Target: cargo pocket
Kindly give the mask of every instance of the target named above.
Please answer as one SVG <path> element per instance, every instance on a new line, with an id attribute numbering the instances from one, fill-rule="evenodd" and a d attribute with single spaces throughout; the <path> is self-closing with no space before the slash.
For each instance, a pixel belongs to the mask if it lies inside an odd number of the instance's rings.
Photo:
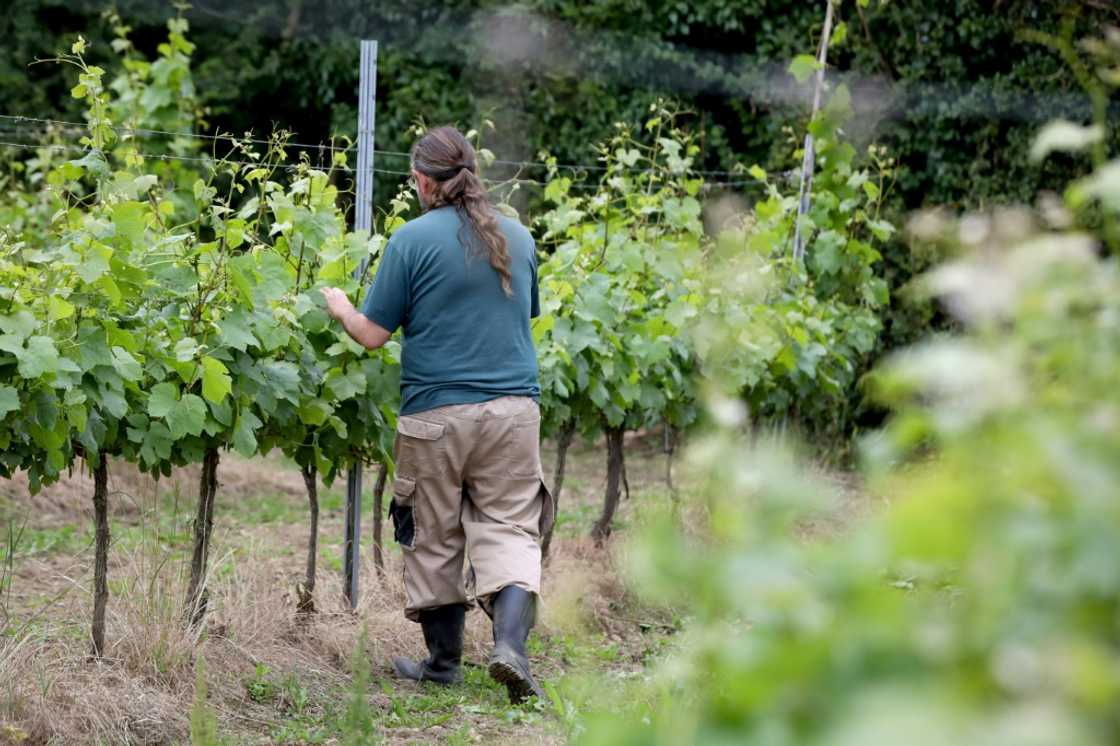
<path id="1" fill-rule="evenodd" d="M 426 421 L 412 416 L 401 416 L 397 422 L 397 451 L 398 468 L 406 474 L 418 474 L 422 466 L 436 459 L 445 447 L 441 441 L 445 428 L 445 424 Z"/>
<path id="2" fill-rule="evenodd" d="M 393 491 L 393 497 L 390 503 L 389 510 L 394 529 L 394 537 L 396 542 L 406 549 L 414 549 L 416 529 L 414 514 L 414 503 L 415 481 L 406 477 L 398 477 L 394 480 Z"/>
<path id="3" fill-rule="evenodd" d="M 541 511 L 539 522 L 539 536 L 542 540 L 552 530 L 555 523 L 557 510 L 556 501 L 544 481 L 543 476 L 541 476 L 538 494 L 538 498 L 542 500 Z"/>
<path id="4" fill-rule="evenodd" d="M 540 456 L 540 430 L 541 422 L 539 410 L 535 409 L 523 419 L 515 420 L 508 429 L 502 447 L 502 452 L 508 463 L 508 475 L 515 478 L 539 477 L 542 467 Z"/>
<path id="5" fill-rule="evenodd" d="M 428 441 L 438 440 L 444 434 L 445 424 L 431 422 L 411 416 L 403 416 L 398 418 L 397 429 L 400 434 L 412 438 Z"/>

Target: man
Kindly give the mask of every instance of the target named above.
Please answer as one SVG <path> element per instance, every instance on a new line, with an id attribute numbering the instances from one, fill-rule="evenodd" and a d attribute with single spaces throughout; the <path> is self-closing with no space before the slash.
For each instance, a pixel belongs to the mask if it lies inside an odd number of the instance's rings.
<path id="1" fill-rule="evenodd" d="M 493 620 L 494 647 L 489 660 L 489 675 L 506 685 L 512 702 L 543 695 L 529 669 L 524 643 L 535 620 L 541 570 L 539 540 L 554 518 L 554 504 L 543 483 L 539 451 L 539 376 L 529 321 L 539 313 L 535 244 L 526 228 L 495 210 L 478 175 L 474 150 L 462 134 L 449 126 L 428 131 L 411 149 L 412 175 L 424 214 L 394 232 L 360 312 L 338 288 L 323 289 L 329 312 L 357 342 L 372 350 L 383 345 L 399 326 L 403 329 L 401 405 L 395 449 L 396 473 L 390 510 L 403 552 L 407 618 L 420 622 L 430 656 L 419 662 L 397 657 L 392 664 L 400 677 L 449 684 L 460 680 L 465 610 L 470 602 L 463 576 L 464 557 L 469 557 L 471 593 Z"/>

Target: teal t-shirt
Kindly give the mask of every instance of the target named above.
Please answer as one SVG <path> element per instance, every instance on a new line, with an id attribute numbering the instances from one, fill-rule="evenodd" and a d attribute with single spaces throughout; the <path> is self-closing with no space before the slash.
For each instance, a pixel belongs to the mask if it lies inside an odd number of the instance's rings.
<path id="1" fill-rule="evenodd" d="M 504 294 L 499 274 L 490 266 L 484 245 L 473 251 L 464 245 L 462 239 L 477 241 L 453 207 L 441 207 L 405 224 L 393 234 L 386 247 L 377 273 L 362 307 L 364 315 L 390 332 L 402 328 L 401 415 L 408 415 L 451 404 L 476 403 L 508 395 L 540 397 L 539 374 L 529 321 L 540 313 L 535 245 L 530 232 L 516 220 L 503 215 L 498 218 L 510 252 L 513 296 Z"/>

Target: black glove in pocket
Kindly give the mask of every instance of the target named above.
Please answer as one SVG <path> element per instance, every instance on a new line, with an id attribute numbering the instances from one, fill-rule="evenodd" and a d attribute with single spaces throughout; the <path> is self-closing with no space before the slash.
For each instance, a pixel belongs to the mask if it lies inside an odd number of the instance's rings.
<path id="1" fill-rule="evenodd" d="M 415 487 L 415 481 L 404 477 L 399 477 L 394 480 L 393 497 L 389 506 L 389 512 L 394 528 L 394 540 L 404 548 L 409 549 L 415 548 L 416 526 L 413 507 L 413 499 Z"/>

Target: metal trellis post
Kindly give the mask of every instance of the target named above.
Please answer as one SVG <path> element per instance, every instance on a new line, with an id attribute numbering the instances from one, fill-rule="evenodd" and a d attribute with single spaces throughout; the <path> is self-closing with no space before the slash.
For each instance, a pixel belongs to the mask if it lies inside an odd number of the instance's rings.
<path id="1" fill-rule="evenodd" d="M 378 42 L 374 40 L 362 40 L 360 44 L 360 73 L 358 127 L 357 133 L 358 155 L 354 229 L 371 231 L 372 227 L 374 185 L 374 135 L 377 59 Z M 345 577 L 345 593 L 351 608 L 356 608 L 359 595 L 360 526 L 362 479 L 361 464 L 354 464 L 348 472 L 344 569 Z M 354 277 L 361 277 L 364 267 L 358 267 Z"/>

